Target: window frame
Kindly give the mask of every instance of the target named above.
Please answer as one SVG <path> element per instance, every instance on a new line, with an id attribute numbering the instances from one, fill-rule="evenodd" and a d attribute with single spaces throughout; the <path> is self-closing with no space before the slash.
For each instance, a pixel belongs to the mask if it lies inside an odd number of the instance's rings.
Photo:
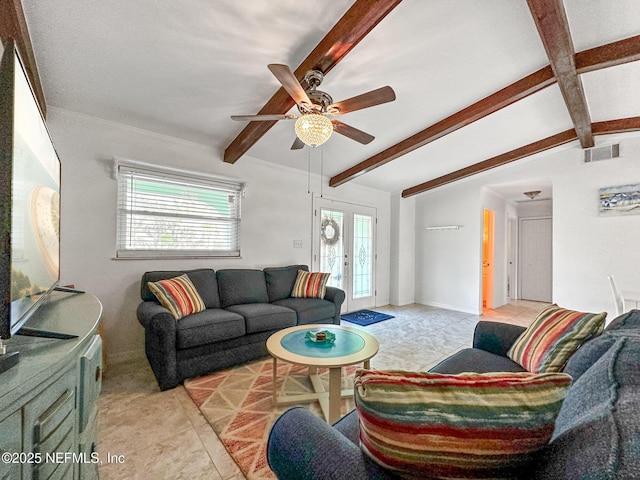
<path id="1" fill-rule="evenodd" d="M 117 181 L 116 210 L 116 226 L 115 259 L 200 258 L 241 258 L 241 223 L 242 201 L 246 188 L 246 183 L 240 179 L 153 165 L 126 159 L 114 158 L 114 177 Z M 171 248 L 134 248 L 127 242 L 132 222 L 136 218 L 158 216 L 165 219 L 176 219 L 184 217 L 178 213 L 173 214 L 158 210 L 143 211 L 130 208 L 132 197 L 128 195 L 136 178 L 148 182 L 153 182 L 165 186 L 172 184 L 222 193 L 231 196 L 237 204 L 230 210 L 231 215 L 227 217 L 222 216 L 216 220 L 230 221 L 231 226 L 230 235 L 223 240 L 231 242 L 231 247 L 227 249 Z M 201 216 L 200 221 L 212 221 L 212 219 Z M 197 222 L 199 216 L 193 215 Z"/>

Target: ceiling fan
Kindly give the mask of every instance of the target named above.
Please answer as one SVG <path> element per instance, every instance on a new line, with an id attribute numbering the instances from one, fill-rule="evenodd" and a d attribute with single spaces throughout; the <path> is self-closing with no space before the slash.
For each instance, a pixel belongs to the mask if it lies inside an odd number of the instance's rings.
<path id="1" fill-rule="evenodd" d="M 389 102 L 394 101 L 396 97 L 392 88 L 387 86 L 344 100 L 334 103 L 331 95 L 316 89 L 322 82 L 324 75 L 320 70 L 309 70 L 304 77 L 304 83 L 308 86 L 305 90 L 288 66 L 280 64 L 268 64 L 269 69 L 296 103 L 300 116 L 288 114 L 242 115 L 234 115 L 230 118 L 239 121 L 263 121 L 296 120 L 295 129 L 297 137 L 290 149 L 295 150 L 303 148 L 305 144 L 314 147 L 320 145 L 326 141 L 334 131 L 363 144 L 369 144 L 375 137 L 367 133 L 346 124 L 336 119 L 329 119 L 328 116 L 337 116 L 354 111 Z"/>

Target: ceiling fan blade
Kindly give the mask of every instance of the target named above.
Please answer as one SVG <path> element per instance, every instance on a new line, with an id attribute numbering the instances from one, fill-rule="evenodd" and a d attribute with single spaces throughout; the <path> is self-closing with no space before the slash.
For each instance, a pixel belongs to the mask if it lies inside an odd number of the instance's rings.
<path id="1" fill-rule="evenodd" d="M 238 121 L 272 121 L 283 120 L 296 119 L 297 117 L 292 114 L 274 114 L 270 115 L 268 114 L 266 115 L 232 115 L 231 119 Z"/>
<path id="2" fill-rule="evenodd" d="M 394 90 L 390 86 L 386 86 L 333 104 L 327 107 L 327 112 L 333 115 L 338 115 L 389 102 L 394 101 L 396 98 Z"/>
<path id="3" fill-rule="evenodd" d="M 333 119 L 331 121 L 334 127 L 334 131 L 358 142 L 363 144 L 367 144 L 374 140 L 375 137 L 362 131 L 355 128 L 337 120 Z"/>
<path id="4" fill-rule="evenodd" d="M 313 105 L 306 92 L 288 66 L 280 64 L 269 64 L 268 67 L 294 101 L 298 104 L 308 107 Z"/>
<path id="5" fill-rule="evenodd" d="M 305 146 L 304 142 L 297 137 L 296 138 L 291 147 L 291 150 L 297 150 L 301 149 Z"/>

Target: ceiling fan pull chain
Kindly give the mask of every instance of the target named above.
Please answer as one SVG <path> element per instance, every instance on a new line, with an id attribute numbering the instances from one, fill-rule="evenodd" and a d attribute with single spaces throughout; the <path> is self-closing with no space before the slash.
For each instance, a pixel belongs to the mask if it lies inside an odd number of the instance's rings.
<path id="1" fill-rule="evenodd" d="M 324 164 L 324 146 L 322 145 L 320 146 L 321 150 L 321 165 L 320 186 L 320 197 L 323 198 L 323 192 Z"/>
<path id="2" fill-rule="evenodd" d="M 309 148 L 307 149 L 308 153 L 308 194 L 311 194 L 310 187 L 311 179 L 310 181 L 311 174 L 310 176 L 311 170 L 311 158 L 310 160 L 311 153 L 311 149 Z"/>

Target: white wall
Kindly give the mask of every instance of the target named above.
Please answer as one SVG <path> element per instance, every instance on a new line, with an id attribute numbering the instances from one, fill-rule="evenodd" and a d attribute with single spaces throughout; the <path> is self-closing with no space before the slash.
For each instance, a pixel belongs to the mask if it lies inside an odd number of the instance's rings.
<path id="1" fill-rule="evenodd" d="M 607 276 L 613 273 L 620 289 L 640 291 L 640 215 L 607 217 L 598 215 L 598 189 L 607 187 L 640 183 L 640 137 L 626 142 L 621 142 L 621 152 L 622 158 L 579 166 L 574 169 L 566 169 L 554 175 L 553 264 L 554 300 L 560 304 L 592 311 L 607 311 L 613 314 L 614 307 Z M 580 163 L 580 158 L 574 158 L 574 163 Z"/>
<path id="2" fill-rule="evenodd" d="M 144 354 L 143 330 L 136 319 L 141 273 L 151 270 L 196 268 L 204 266 L 212 268 L 259 268 L 299 263 L 311 264 L 312 197 L 315 193 L 308 194 L 307 172 L 280 167 L 245 156 L 234 165 L 222 162 L 222 153 L 209 147 L 57 109 L 49 108 L 48 125 L 62 163 L 61 252 L 61 279 L 63 284 L 71 283 L 94 294 L 102 301 L 104 309 L 103 320 L 109 361 L 117 361 Z M 242 259 L 202 259 L 114 260 L 116 227 L 116 183 L 112 175 L 112 158 L 118 156 L 149 163 L 240 178 L 248 183 L 247 195 L 243 200 L 241 236 Z M 390 196 L 386 193 L 349 184 L 337 189 L 323 188 L 325 197 L 376 207 L 378 214 L 378 266 L 376 282 L 378 306 L 389 303 Z M 293 248 L 293 240 L 303 240 L 303 248 Z M 312 178 L 312 185 L 319 189 L 319 178 Z"/>
<path id="3" fill-rule="evenodd" d="M 637 247 L 640 242 L 640 215 L 605 217 L 598 214 L 598 188 L 617 185 L 640 184 L 640 137 L 636 135 L 621 136 L 621 158 L 584 165 L 582 150 L 575 146 L 532 157 L 416 196 L 416 300 L 422 303 L 448 307 L 463 311 L 479 311 L 482 222 L 480 216 L 484 201 L 482 191 L 484 186 L 547 176 L 551 179 L 553 191 L 553 301 L 564 307 L 588 311 L 613 311 L 613 302 L 607 280 L 607 274 L 614 273 L 621 289 L 640 290 L 640 254 Z M 465 226 L 459 231 L 425 232 L 424 225 L 460 224 Z"/>
<path id="4" fill-rule="evenodd" d="M 413 198 L 402 199 L 399 193 L 395 193 L 391 198 L 391 256 L 390 283 L 390 301 L 392 305 L 400 306 L 415 303 L 415 264 L 414 260 L 415 250 L 415 202 Z"/>
<path id="5" fill-rule="evenodd" d="M 483 207 L 483 195 L 480 187 L 470 189 L 465 182 L 452 184 L 448 187 L 433 193 L 420 195 L 416 200 L 416 262 L 416 302 L 430 305 L 477 314 L 481 307 L 480 288 L 481 284 Z M 460 230 L 425 230 L 425 227 L 460 225 Z"/>
<path id="6" fill-rule="evenodd" d="M 552 199 L 545 199 L 541 200 L 526 201 L 517 204 L 517 214 L 518 218 L 545 217 L 551 217 L 553 214 L 553 204 Z"/>

